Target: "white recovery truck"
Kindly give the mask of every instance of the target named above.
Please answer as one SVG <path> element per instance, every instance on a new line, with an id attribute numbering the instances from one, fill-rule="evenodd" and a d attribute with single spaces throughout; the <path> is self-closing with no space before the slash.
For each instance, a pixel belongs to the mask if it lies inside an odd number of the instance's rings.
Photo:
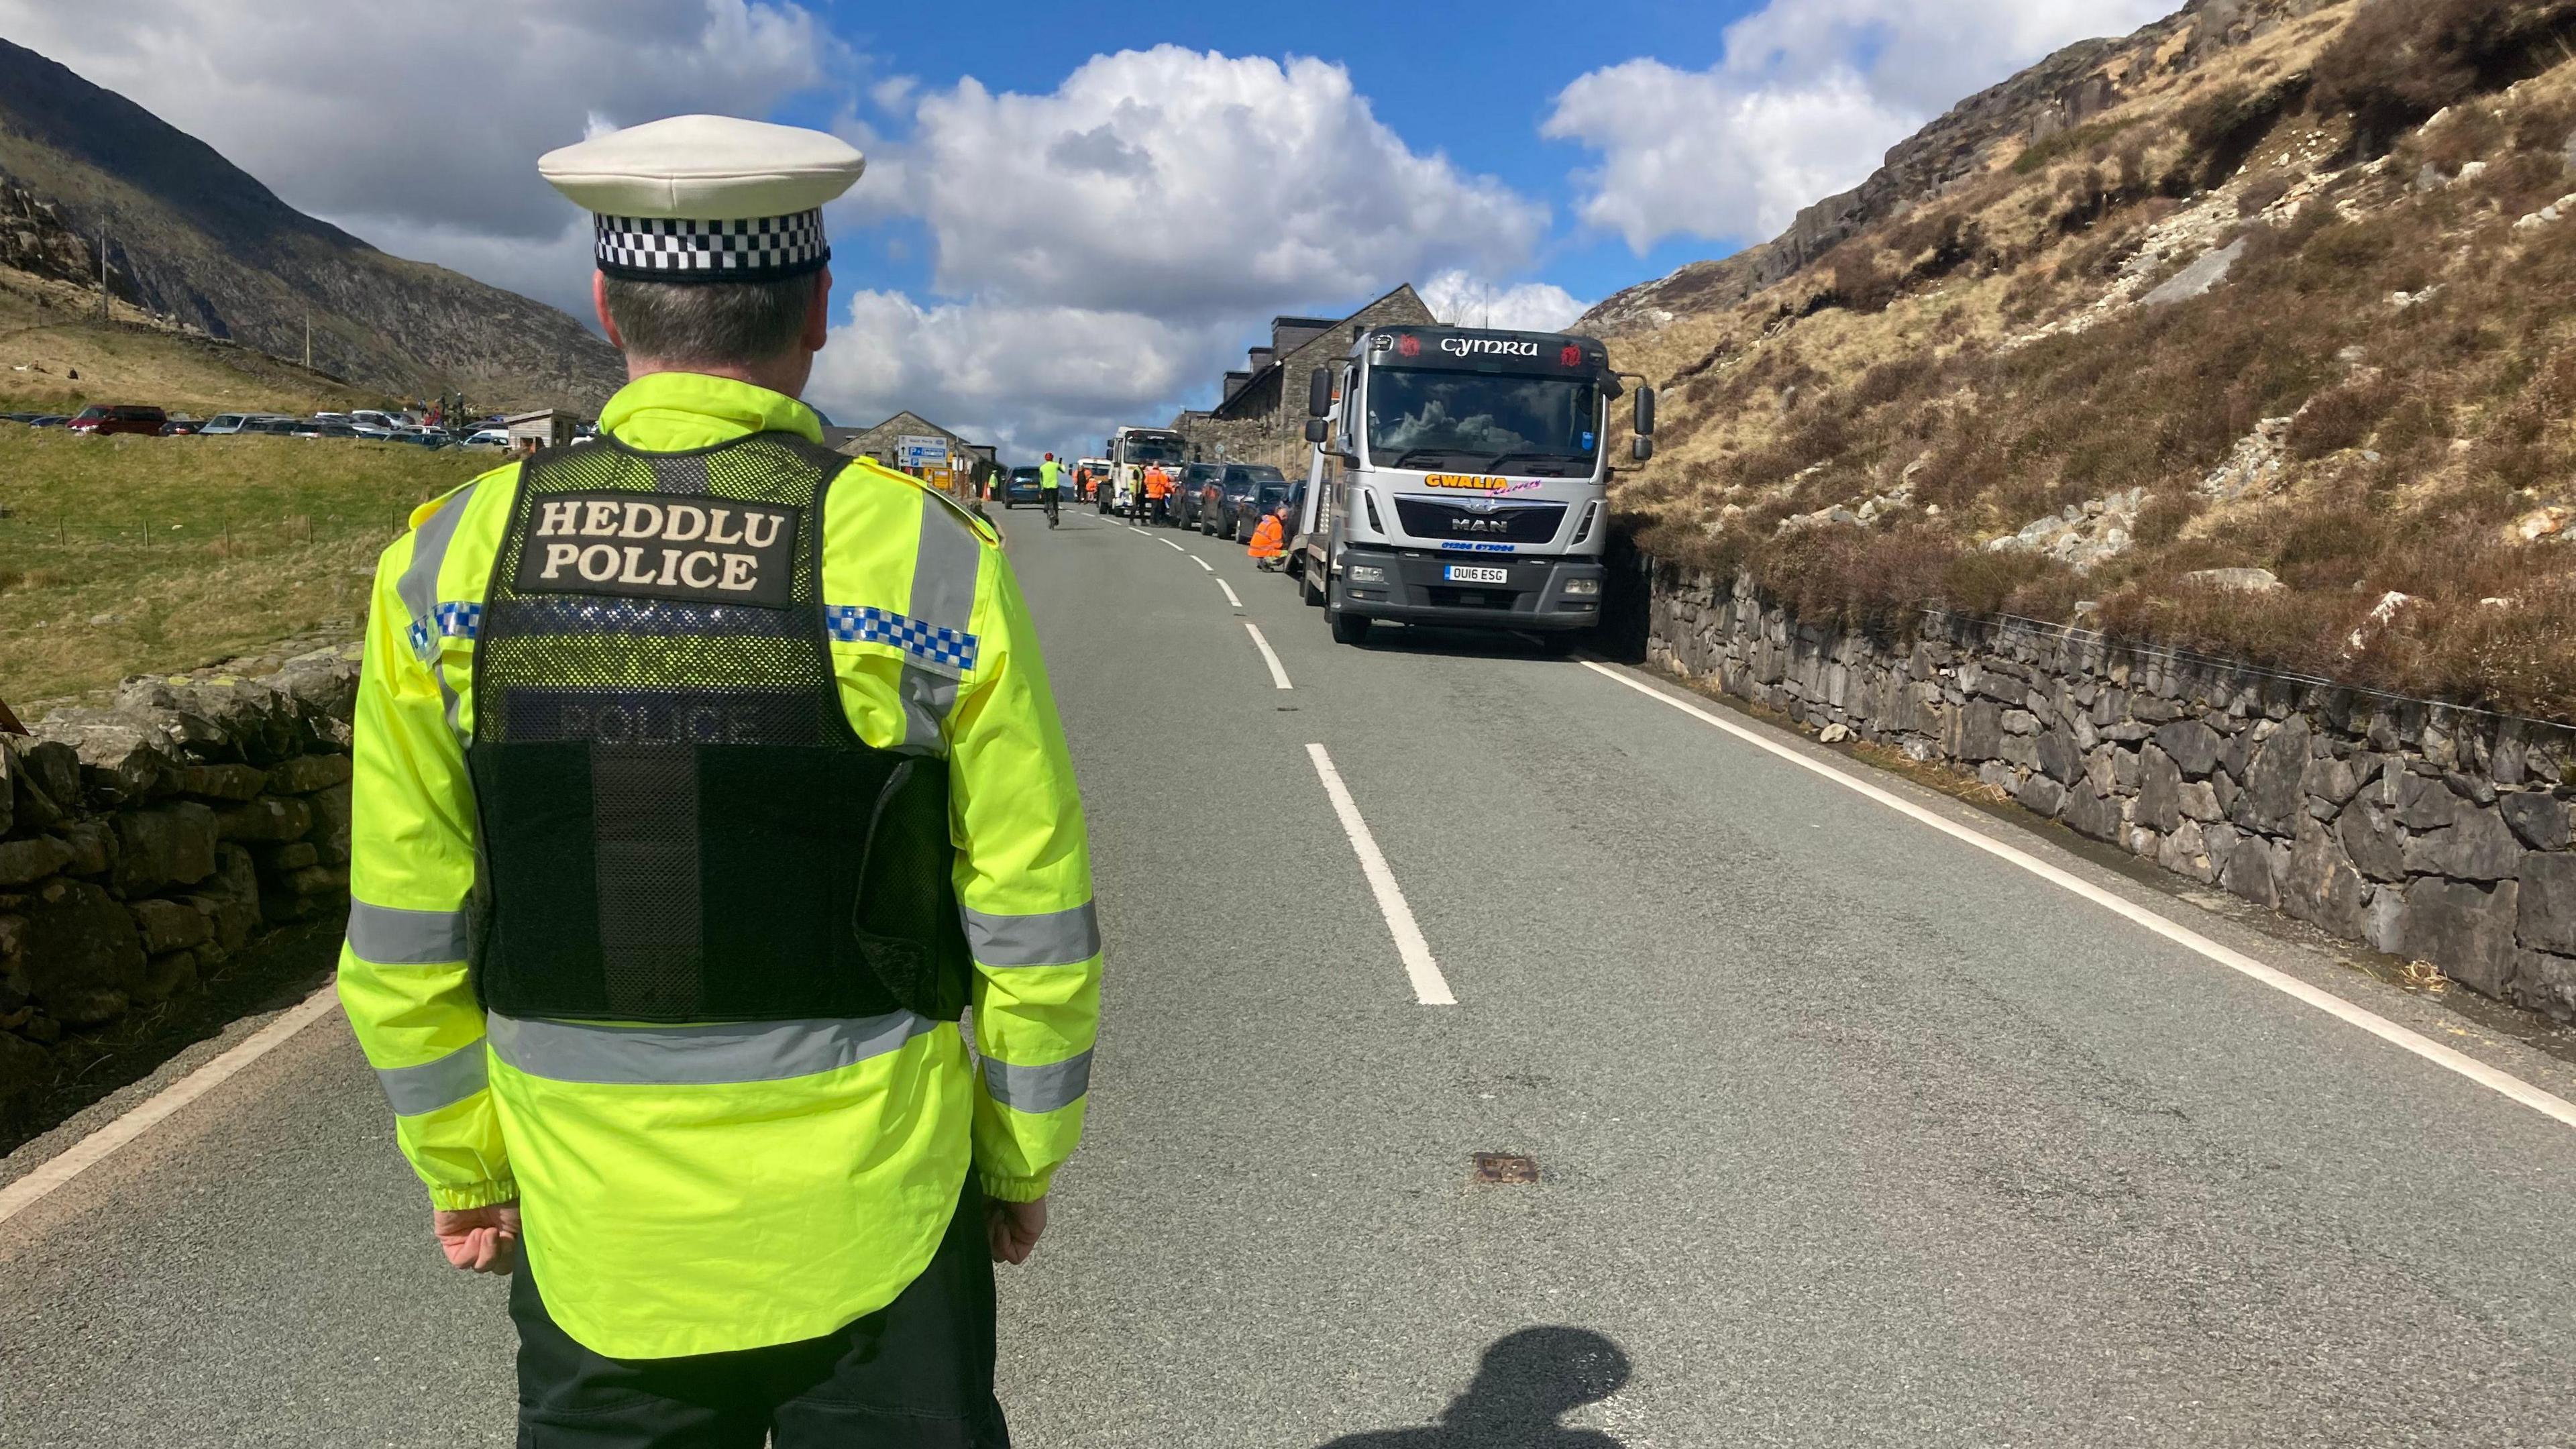
<path id="1" fill-rule="evenodd" d="M 1098 510 L 1103 513 L 1125 512 L 1143 487 L 1143 475 L 1147 468 L 1159 463 L 1177 483 L 1188 453 L 1187 441 L 1180 433 L 1166 429 L 1122 425 L 1107 443 L 1110 484 L 1098 491 Z"/>
<path id="2" fill-rule="evenodd" d="M 1357 338 L 1347 359 L 1312 374 L 1307 437 L 1315 445 L 1308 484 L 1294 525 L 1289 570 L 1302 580 L 1307 603 L 1325 607 L 1337 642 L 1362 643 L 1375 621 L 1526 631 L 1561 651 L 1599 623 L 1605 582 L 1609 407 L 1624 391 L 1600 341 L 1581 336 L 1398 325 L 1371 330 Z M 1635 396 L 1633 458 L 1651 458 L 1655 395 L 1641 385 Z"/>

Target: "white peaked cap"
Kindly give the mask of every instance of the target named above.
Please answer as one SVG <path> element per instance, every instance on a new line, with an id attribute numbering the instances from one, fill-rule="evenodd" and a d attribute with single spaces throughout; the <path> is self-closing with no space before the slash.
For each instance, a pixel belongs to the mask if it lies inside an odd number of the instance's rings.
<path id="1" fill-rule="evenodd" d="M 843 195 L 862 175 L 866 161 L 859 151 L 832 135 L 808 129 L 713 115 L 685 115 L 641 124 L 550 152 L 539 160 L 539 174 L 575 203 L 594 213 L 621 218 L 726 221 L 779 217 L 815 210 Z"/>

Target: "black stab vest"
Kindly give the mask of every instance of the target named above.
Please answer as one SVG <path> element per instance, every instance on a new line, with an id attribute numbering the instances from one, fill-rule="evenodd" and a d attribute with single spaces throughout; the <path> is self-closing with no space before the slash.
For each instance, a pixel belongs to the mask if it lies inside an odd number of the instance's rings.
<path id="1" fill-rule="evenodd" d="M 972 966 L 954 887 L 947 762 L 868 747 L 848 724 L 832 666 L 821 565 L 825 497 L 847 459 L 792 434 L 764 433 L 698 451 L 647 454 L 607 440 L 532 455 L 492 570 L 474 652 L 475 730 L 466 754 L 480 823 L 470 958 L 479 999 L 507 1017 L 671 1023 L 873 1016 L 901 1008 L 948 1021 L 961 1016 Z"/>

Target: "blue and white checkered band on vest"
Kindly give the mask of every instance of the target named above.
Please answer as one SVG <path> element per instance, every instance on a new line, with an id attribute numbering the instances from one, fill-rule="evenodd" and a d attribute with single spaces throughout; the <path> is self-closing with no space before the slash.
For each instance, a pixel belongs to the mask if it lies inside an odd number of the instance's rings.
<path id="1" fill-rule="evenodd" d="M 596 216 L 596 257 L 599 270 L 614 279 L 666 282 L 767 282 L 811 274 L 827 264 L 830 254 L 819 209 L 787 215 L 755 219 L 705 220 Z"/>

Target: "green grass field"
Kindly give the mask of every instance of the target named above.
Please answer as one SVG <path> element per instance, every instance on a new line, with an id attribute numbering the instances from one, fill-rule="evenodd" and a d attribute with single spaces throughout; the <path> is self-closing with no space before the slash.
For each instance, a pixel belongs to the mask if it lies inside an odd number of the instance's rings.
<path id="1" fill-rule="evenodd" d="M 126 675 L 193 668 L 363 614 L 374 557 L 403 530 L 410 508 L 495 465 L 494 453 L 426 452 L 402 445 L 315 439 L 114 437 L 94 440 L 0 423 L 0 654 L 0 696 L 18 709 L 113 684 Z"/>

